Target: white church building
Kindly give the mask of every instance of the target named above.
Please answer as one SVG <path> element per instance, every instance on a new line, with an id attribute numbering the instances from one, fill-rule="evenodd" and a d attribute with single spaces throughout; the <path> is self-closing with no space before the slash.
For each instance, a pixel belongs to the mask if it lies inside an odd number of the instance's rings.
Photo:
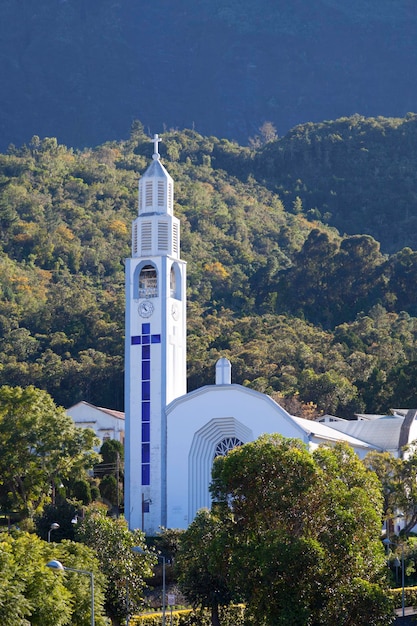
<path id="1" fill-rule="evenodd" d="M 161 527 L 186 529 L 200 508 L 210 506 L 209 486 L 213 459 L 236 446 L 254 440 L 264 433 L 276 433 L 300 439 L 312 448 L 324 442 L 347 441 L 362 459 L 370 450 L 391 450 L 398 454 L 401 446 L 417 437 L 415 411 L 374 420 L 348 421 L 336 418 L 320 423 L 292 416 L 268 396 L 232 382 L 230 361 L 223 358 L 216 365 L 215 382 L 189 393 L 186 389 L 186 264 L 180 257 L 180 223 L 173 213 L 174 201 L 174 182 L 160 160 L 157 134 L 154 139 L 153 161 L 139 181 L 138 217 L 133 221 L 131 258 L 126 261 L 125 411 L 125 515 L 131 528 L 140 528 L 150 535 L 157 533 Z"/>

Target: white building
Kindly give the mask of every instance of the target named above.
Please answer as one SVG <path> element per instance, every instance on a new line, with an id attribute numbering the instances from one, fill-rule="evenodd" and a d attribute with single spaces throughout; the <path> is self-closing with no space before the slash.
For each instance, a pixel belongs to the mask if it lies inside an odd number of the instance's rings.
<path id="1" fill-rule="evenodd" d="M 65 411 L 73 420 L 77 427 L 88 428 L 92 429 L 100 440 L 101 444 L 106 440 L 110 439 L 114 439 L 123 443 L 125 438 L 125 416 L 123 412 L 113 410 L 101 407 L 97 407 L 82 400 Z"/>

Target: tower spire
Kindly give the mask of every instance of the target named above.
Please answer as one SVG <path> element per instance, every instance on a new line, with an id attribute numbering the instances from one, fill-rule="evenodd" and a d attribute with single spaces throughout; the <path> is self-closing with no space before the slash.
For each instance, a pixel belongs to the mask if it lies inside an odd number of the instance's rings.
<path id="1" fill-rule="evenodd" d="M 125 409 L 126 429 L 125 462 L 126 473 L 125 510 L 130 528 L 141 528 L 151 535 L 161 526 L 166 526 L 167 512 L 166 479 L 166 453 L 167 447 L 166 406 L 174 399 L 186 393 L 186 263 L 180 259 L 180 223 L 173 213 L 173 180 L 162 164 L 158 150 L 159 137 L 156 133 L 153 138 L 154 153 L 152 162 L 139 180 L 139 210 L 132 229 L 132 256 L 126 260 L 126 305 L 125 388 L 126 396 Z"/>
<path id="2" fill-rule="evenodd" d="M 154 146 L 154 152 L 152 158 L 155 160 L 160 160 L 160 156 L 158 148 L 159 148 L 158 145 L 161 140 L 158 135 L 159 134 L 154 134 L 153 141 L 152 139 Z"/>

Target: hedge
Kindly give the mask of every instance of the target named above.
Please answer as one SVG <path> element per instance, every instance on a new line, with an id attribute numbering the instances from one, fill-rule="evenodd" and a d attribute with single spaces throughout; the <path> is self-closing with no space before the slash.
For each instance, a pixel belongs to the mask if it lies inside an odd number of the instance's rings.
<path id="1" fill-rule="evenodd" d="M 211 612 L 208 610 L 197 610 L 186 609 L 182 610 L 172 610 L 172 626 L 211 626 Z M 220 617 L 222 625 L 227 626 L 244 626 L 244 605 L 233 605 L 228 607 L 220 608 Z M 161 626 L 161 620 L 162 612 L 151 614 L 133 616 L 130 620 L 131 626 Z M 168 609 L 166 613 L 166 624 L 170 626 L 171 622 L 171 611 Z"/>
<path id="2" fill-rule="evenodd" d="M 404 592 L 405 606 L 410 606 L 417 607 L 417 587 L 405 587 Z M 402 604 L 402 588 L 396 588 L 394 589 L 390 589 L 388 593 L 393 599 L 395 604 L 395 608 L 401 608 Z"/>

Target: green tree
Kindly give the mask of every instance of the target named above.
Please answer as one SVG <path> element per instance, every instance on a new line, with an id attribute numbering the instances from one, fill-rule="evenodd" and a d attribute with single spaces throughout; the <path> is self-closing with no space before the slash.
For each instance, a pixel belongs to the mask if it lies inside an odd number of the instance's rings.
<path id="1" fill-rule="evenodd" d="M 109 439 L 104 441 L 100 449 L 100 453 L 102 457 L 102 462 L 105 464 L 112 464 L 116 465 L 118 460 L 122 463 L 124 459 L 124 446 L 119 440 Z"/>
<path id="2" fill-rule="evenodd" d="M 333 448 L 321 447 L 310 454 L 301 442 L 270 434 L 234 450 L 226 456 L 216 459 L 214 464 L 212 490 L 216 514 L 230 526 L 229 535 L 231 542 L 230 576 L 234 589 L 240 590 L 248 604 L 248 610 L 258 624 L 267 625 L 291 624 L 303 626 L 348 623 L 353 621 L 341 622 L 338 614 L 347 586 L 357 580 L 358 602 L 373 598 L 358 624 L 367 624 L 369 615 L 379 615 L 379 624 L 389 624 L 392 616 L 389 605 L 382 601 L 385 581 L 383 546 L 380 541 L 380 526 L 382 511 L 381 486 L 375 475 L 366 469 L 351 449 L 340 443 Z"/>
<path id="3" fill-rule="evenodd" d="M 99 563 L 100 571 L 105 575 L 108 582 L 105 598 L 106 611 L 115 626 L 119 626 L 126 617 L 127 608 L 130 612 L 136 611 L 143 602 L 143 590 L 145 586 L 145 579 L 150 577 L 152 573 L 152 565 L 156 563 L 157 557 L 147 550 L 144 543 L 144 533 L 139 530 L 129 531 L 126 521 L 122 518 L 114 519 L 107 516 L 107 509 L 104 510 L 98 507 L 94 507 L 86 512 L 85 517 L 76 529 L 76 538 L 95 550 Z M 144 554 L 136 554 L 132 551 L 132 547 L 139 547 L 144 550 Z"/>
<path id="4" fill-rule="evenodd" d="M 66 415 L 63 409 L 56 406 L 48 393 L 30 386 L 26 388 L 2 386 L 0 390 L 0 495 L 2 506 L 9 510 L 21 511 L 22 515 L 32 517 L 34 513 L 41 510 L 44 504 L 51 500 L 52 486 L 56 478 L 62 480 L 78 474 L 92 467 L 97 458 L 93 450 L 93 446 L 96 440 L 93 431 L 76 427 L 70 417 Z"/>
<path id="5" fill-rule="evenodd" d="M 357 390 L 347 377 L 337 373 L 333 370 L 318 374 L 310 369 L 305 369 L 300 375 L 299 381 L 300 395 L 301 399 L 307 402 L 313 400 L 322 411 L 326 411 L 330 413 L 345 412 L 347 406 L 351 405 L 357 396 Z"/>
<path id="6" fill-rule="evenodd" d="M 78 520 L 78 515 L 79 509 L 76 503 L 65 498 L 54 504 L 47 504 L 43 509 L 42 514 L 36 515 L 34 519 L 35 523 L 36 532 L 38 536 L 46 540 L 49 532 L 52 523 L 59 523 L 59 528 L 54 530 L 51 534 L 51 541 L 58 542 L 64 539 L 74 540 L 74 528 Z"/>
<path id="7" fill-rule="evenodd" d="M 120 492 L 118 492 L 118 485 L 115 476 L 107 474 L 103 478 L 100 482 L 99 488 L 102 498 L 113 506 L 117 505 L 120 500 Z"/>
<path id="8" fill-rule="evenodd" d="M 103 499 L 109 502 L 111 505 L 119 507 L 117 513 L 119 512 L 120 504 L 123 500 L 124 463 L 124 446 L 120 441 L 112 439 L 104 441 L 100 449 L 100 454 L 102 458 L 102 462 L 95 466 L 94 471 L 95 476 L 101 478 L 99 486 L 100 493 Z"/>
<path id="9" fill-rule="evenodd" d="M 375 472 L 382 484 L 384 495 L 384 516 L 387 520 L 394 519 L 398 510 L 404 516 L 403 520 L 405 524 L 404 530 L 407 535 L 417 523 L 417 446 L 415 442 L 404 448 L 402 457 L 398 458 L 387 452 L 371 451 L 364 459 L 365 466 Z"/>
<path id="10" fill-rule="evenodd" d="M 97 563 L 92 551 L 85 546 L 66 541 L 58 545 L 45 543 L 35 535 L 24 533 L 18 533 L 14 536 L 4 535 L 0 543 L 0 551 L 1 623 L 5 626 L 70 626 L 86 626 L 90 624 L 91 598 L 89 586 L 83 578 L 76 574 L 64 573 L 57 573 L 45 567 L 50 560 L 58 558 L 65 566 L 94 572 L 95 578 L 95 610 L 97 626 L 104 626 L 102 588 L 104 584 L 104 577 L 98 572 Z"/>
<path id="11" fill-rule="evenodd" d="M 206 608 L 211 610 L 211 618 L 212 626 L 220 626 L 219 613 L 219 607 L 228 605 L 233 598 L 232 585 L 229 579 L 230 573 L 230 563 L 232 556 L 229 544 L 229 536 L 224 519 L 220 519 L 213 513 L 206 510 L 201 510 L 180 539 L 180 547 L 177 555 L 176 562 L 179 574 L 179 584 L 181 589 L 194 608 Z"/>

